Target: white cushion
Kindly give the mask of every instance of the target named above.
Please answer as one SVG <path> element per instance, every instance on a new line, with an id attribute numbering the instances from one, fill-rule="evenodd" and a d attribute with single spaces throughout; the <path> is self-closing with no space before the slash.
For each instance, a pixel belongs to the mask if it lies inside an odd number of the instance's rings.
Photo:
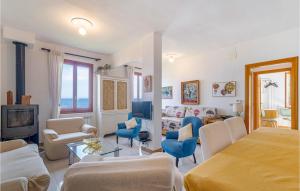
<path id="1" fill-rule="evenodd" d="M 183 127 L 178 130 L 178 141 L 183 141 L 189 138 L 192 138 L 193 137 L 192 130 L 192 124 L 190 123 L 188 124 L 187 125 Z"/>
<path id="2" fill-rule="evenodd" d="M 125 121 L 126 128 L 128 129 L 135 128 L 137 125 L 136 119 L 134 118 L 131 119 L 127 121 Z"/>
<path id="3" fill-rule="evenodd" d="M 246 127 L 242 118 L 240 117 L 234 117 L 227 119 L 224 121 L 229 131 L 232 142 L 233 143 L 240 139 L 241 138 L 247 135 Z"/>
<path id="4" fill-rule="evenodd" d="M 52 129 L 59 134 L 65 134 L 70 133 L 77 132 L 81 131 L 81 127 L 82 127 L 84 123 L 84 119 L 81 117 L 73 117 L 71 118 L 67 118 L 51 119 L 47 120 L 46 124 L 48 129 Z"/>
<path id="5" fill-rule="evenodd" d="M 38 177 L 41 175 L 46 175 L 49 173 L 44 165 L 43 161 L 40 157 L 38 151 L 37 145 L 30 145 L 32 144 L 25 146 L 14 150 L 2 153 L 1 154 L 1 181 L 3 181 L 15 178 L 22 177 L 27 177 L 25 178 L 34 177 Z"/>
<path id="6" fill-rule="evenodd" d="M 199 129 L 199 134 L 201 142 L 201 148 L 204 161 L 208 159 L 218 152 L 222 150 L 228 146 L 232 143 L 231 140 L 228 129 L 223 121 L 217 121 L 219 122 L 212 123 L 204 126 Z"/>
<path id="7" fill-rule="evenodd" d="M 64 182 L 61 190 L 68 191 L 97 190 L 136 191 L 144 190 L 159 191 L 182 190 L 183 176 L 177 171 L 173 161 L 167 154 L 163 153 L 158 155 L 141 156 L 133 158 L 128 156 L 122 157 L 117 157 L 116 159 L 90 162 L 82 162 L 76 163 L 69 167 L 64 176 Z"/>

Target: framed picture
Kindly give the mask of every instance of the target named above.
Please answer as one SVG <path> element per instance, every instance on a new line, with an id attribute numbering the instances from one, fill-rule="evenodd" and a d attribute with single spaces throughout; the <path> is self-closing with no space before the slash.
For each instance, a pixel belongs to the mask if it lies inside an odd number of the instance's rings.
<path id="1" fill-rule="evenodd" d="M 236 81 L 230 81 L 226 82 L 214 82 L 212 85 L 212 96 L 215 97 L 232 97 L 236 96 Z"/>
<path id="2" fill-rule="evenodd" d="M 199 85 L 200 87 L 200 82 L 199 80 L 195 80 L 193 81 L 181 82 L 181 104 L 192 105 L 197 105 L 200 103 L 199 94 L 200 96 L 199 90 L 200 92 Z"/>
<path id="3" fill-rule="evenodd" d="M 147 93 L 148 92 L 152 92 L 152 76 L 150 75 L 146 76 L 144 76 L 143 81 L 144 92 Z"/>
<path id="4" fill-rule="evenodd" d="M 162 99 L 173 99 L 173 87 L 172 86 L 168 86 L 166 87 L 162 87 Z"/>

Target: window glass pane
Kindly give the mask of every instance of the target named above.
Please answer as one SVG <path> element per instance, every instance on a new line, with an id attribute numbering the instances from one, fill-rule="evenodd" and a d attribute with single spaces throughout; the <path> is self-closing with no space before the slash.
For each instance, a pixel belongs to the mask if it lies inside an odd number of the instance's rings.
<path id="1" fill-rule="evenodd" d="M 77 69 L 77 108 L 89 108 L 89 68 L 87 67 L 78 66 Z"/>
<path id="2" fill-rule="evenodd" d="M 133 80 L 133 95 L 134 93 L 133 97 L 134 99 L 138 99 L 138 76 L 136 75 L 134 75 Z"/>
<path id="3" fill-rule="evenodd" d="M 63 66 L 62 79 L 61 100 L 60 102 L 61 108 L 65 108 L 69 109 L 73 108 L 73 69 L 74 71 L 73 65 L 65 64 Z"/>

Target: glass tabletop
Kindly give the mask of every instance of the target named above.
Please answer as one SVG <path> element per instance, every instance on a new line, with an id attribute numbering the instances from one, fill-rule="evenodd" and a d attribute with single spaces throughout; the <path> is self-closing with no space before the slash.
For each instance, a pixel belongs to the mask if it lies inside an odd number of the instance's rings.
<path id="1" fill-rule="evenodd" d="M 80 159 L 90 154 L 97 155 L 102 155 L 100 156 L 106 155 L 112 153 L 114 153 L 114 156 L 118 156 L 119 155 L 119 151 L 122 150 L 117 144 L 109 142 L 104 140 L 100 140 L 101 149 L 94 151 L 93 148 L 89 148 L 87 144 L 83 143 L 82 141 L 78 142 L 71 143 L 67 144 L 68 149 Z"/>

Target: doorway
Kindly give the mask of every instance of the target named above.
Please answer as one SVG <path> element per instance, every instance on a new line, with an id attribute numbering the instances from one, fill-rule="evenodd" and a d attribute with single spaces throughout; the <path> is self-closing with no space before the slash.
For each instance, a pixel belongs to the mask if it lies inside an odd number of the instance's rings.
<path id="1" fill-rule="evenodd" d="M 281 128 L 298 129 L 298 57 L 292 57 L 294 58 L 289 58 L 264 62 L 246 65 L 245 76 L 245 121 L 248 132 L 250 132 L 260 127 Z"/>
<path id="2" fill-rule="evenodd" d="M 257 90 L 255 91 L 258 95 L 253 97 L 260 99 L 256 102 L 260 103 L 255 110 L 256 115 L 254 115 L 258 118 L 254 120 L 258 123 L 255 127 L 262 127 L 285 128 L 291 128 L 291 109 L 290 78 L 290 68 L 284 68 L 284 69 L 255 72 L 254 74 L 255 78 L 256 85 Z"/>

